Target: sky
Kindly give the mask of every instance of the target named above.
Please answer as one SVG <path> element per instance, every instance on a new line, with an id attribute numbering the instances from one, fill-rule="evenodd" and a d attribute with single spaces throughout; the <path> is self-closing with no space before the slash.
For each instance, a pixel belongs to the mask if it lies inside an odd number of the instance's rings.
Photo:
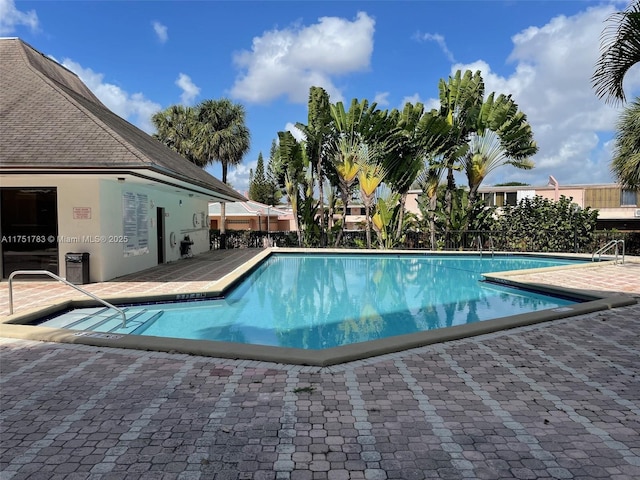
<path id="1" fill-rule="evenodd" d="M 509 94 L 527 116 L 539 149 L 530 172 L 502 166 L 485 179 L 484 185 L 516 181 L 538 186 L 546 185 L 551 174 L 562 185 L 613 182 L 609 167 L 616 123 L 622 108 L 596 98 L 590 80 L 599 52 L 602 32 L 610 15 L 626 6 L 626 1 L 519 0 L 327 1 L 28 1 L 0 0 L 0 37 L 17 37 L 76 73 L 109 109 L 150 134 L 155 133 L 150 117 L 156 112 L 176 104 L 193 106 L 204 100 L 227 98 L 244 106 L 252 145 L 240 166 L 229 170 L 228 181 L 238 192 L 247 192 L 249 175 L 261 152 L 266 164 L 276 132 L 293 129 L 296 122 L 307 123 L 307 105 L 310 86 L 324 87 L 333 103 L 365 99 L 383 109 L 402 109 L 405 102 L 423 102 L 427 108 L 438 107 L 438 82 L 461 70 L 481 71 L 486 93 Z M 627 99 L 640 95 L 640 65 L 635 66 L 626 74 L 624 86 Z M 219 164 L 206 169 L 220 179 Z"/>

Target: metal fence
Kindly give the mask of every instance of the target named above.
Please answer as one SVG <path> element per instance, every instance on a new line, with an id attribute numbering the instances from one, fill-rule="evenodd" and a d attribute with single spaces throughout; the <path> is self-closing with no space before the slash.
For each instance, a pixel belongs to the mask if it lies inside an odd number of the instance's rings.
<path id="1" fill-rule="evenodd" d="M 548 241 L 551 235 L 536 235 L 516 237 L 501 232 L 491 231 L 453 231 L 448 234 L 439 234 L 432 240 L 430 232 L 408 231 L 394 248 L 405 249 L 451 251 L 481 251 L 534 252 L 560 252 L 593 253 L 612 240 L 624 240 L 626 255 L 640 255 L 640 232 L 623 232 L 613 231 L 596 231 L 590 234 L 588 238 L 578 238 L 570 235 L 554 241 Z M 263 248 L 268 246 L 289 247 L 299 247 L 297 232 L 234 231 L 226 231 L 225 248 Z M 365 231 L 345 231 L 341 248 L 364 248 L 366 244 Z M 210 230 L 210 249 L 221 249 L 221 236 L 219 230 Z M 372 247 L 379 248 L 374 233 Z M 328 247 L 334 247 L 331 243 Z"/>

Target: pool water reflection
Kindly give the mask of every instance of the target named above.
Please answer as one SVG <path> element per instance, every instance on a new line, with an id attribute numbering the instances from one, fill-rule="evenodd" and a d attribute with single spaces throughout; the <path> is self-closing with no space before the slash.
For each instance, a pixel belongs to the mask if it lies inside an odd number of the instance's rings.
<path id="1" fill-rule="evenodd" d="M 482 282 L 482 273 L 553 266 L 576 263 L 570 260 L 526 257 L 480 257 L 472 255 L 327 255 L 277 254 L 269 257 L 224 298 L 193 302 L 160 304 L 128 307 L 127 317 L 135 316 L 143 307 L 151 320 L 125 332 L 115 327 L 108 331 L 176 338 L 201 339 L 317 350 L 411 333 L 448 327 L 574 304 L 576 300 L 569 300 Z"/>

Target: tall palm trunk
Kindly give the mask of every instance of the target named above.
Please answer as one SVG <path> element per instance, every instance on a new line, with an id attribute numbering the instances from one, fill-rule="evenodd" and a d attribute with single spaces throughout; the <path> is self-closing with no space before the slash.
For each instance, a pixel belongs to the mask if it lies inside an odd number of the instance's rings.
<path id="1" fill-rule="evenodd" d="M 318 153 L 318 160 L 316 168 L 317 172 L 318 180 L 318 192 L 319 196 L 320 216 L 320 247 L 326 246 L 326 235 L 324 201 L 324 194 L 322 172 L 322 164 L 321 147 Z"/>
<path id="2" fill-rule="evenodd" d="M 396 240 L 400 240 L 404 219 L 405 208 L 408 192 L 403 192 L 400 197 L 399 204 L 400 202 L 400 207 L 398 216 L 398 220 L 396 234 Z"/>
<path id="3" fill-rule="evenodd" d="M 343 208 L 342 219 L 340 227 L 334 246 L 338 248 L 342 240 L 345 228 L 346 220 L 346 215 L 349 199 L 349 189 L 350 189 L 348 185 L 341 185 L 341 197 L 343 204 Z"/>
<path id="4" fill-rule="evenodd" d="M 431 249 L 434 250 L 436 249 L 435 226 L 435 213 L 437 206 L 437 195 L 435 194 L 429 198 L 429 219 L 430 235 Z"/>
<path id="5" fill-rule="evenodd" d="M 371 250 L 371 206 L 369 202 L 366 202 L 365 205 L 366 228 L 366 234 L 367 248 Z"/>
<path id="6" fill-rule="evenodd" d="M 221 213 L 220 236 L 220 249 L 226 249 L 226 202 L 221 202 Z M 223 161 L 222 164 L 222 182 L 226 184 L 227 178 L 227 173 L 228 167 L 227 163 Z"/>
<path id="7" fill-rule="evenodd" d="M 220 223 L 220 244 L 219 249 L 226 249 L 226 202 L 221 202 L 220 205 L 221 218 Z"/>
<path id="8" fill-rule="evenodd" d="M 446 240 L 448 243 L 451 232 L 452 224 L 451 220 L 453 209 L 453 193 L 456 189 L 453 168 L 448 166 L 447 171 L 447 186 L 445 194 L 445 230 Z"/>

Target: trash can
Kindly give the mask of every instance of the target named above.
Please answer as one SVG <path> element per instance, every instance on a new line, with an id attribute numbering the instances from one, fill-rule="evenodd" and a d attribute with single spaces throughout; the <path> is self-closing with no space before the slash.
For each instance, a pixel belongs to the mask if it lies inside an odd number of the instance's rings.
<path id="1" fill-rule="evenodd" d="M 65 255 L 66 273 L 66 280 L 71 283 L 76 284 L 85 284 L 90 283 L 89 270 L 89 258 L 90 254 L 85 252 L 86 253 L 68 253 Z"/>

